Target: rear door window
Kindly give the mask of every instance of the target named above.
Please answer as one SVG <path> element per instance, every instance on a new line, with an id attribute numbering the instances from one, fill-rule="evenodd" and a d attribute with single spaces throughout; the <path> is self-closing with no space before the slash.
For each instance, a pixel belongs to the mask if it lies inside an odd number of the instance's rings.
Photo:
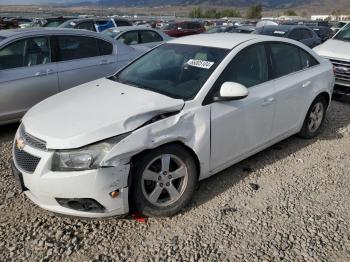
<path id="1" fill-rule="evenodd" d="M 303 29 L 299 30 L 301 31 L 301 38 L 302 40 L 307 39 L 309 39 L 313 37 L 313 35 L 311 31 L 307 29 Z"/>
<path id="2" fill-rule="evenodd" d="M 28 67 L 38 65 L 47 64 L 51 62 L 51 55 L 50 42 L 49 37 L 33 37 L 31 38 L 23 39 L 12 43 L 0 50 L 0 70 L 22 67 Z"/>
<path id="3" fill-rule="evenodd" d="M 302 39 L 302 35 L 300 30 L 298 29 L 293 29 L 290 33 L 288 38 L 290 38 L 294 40 L 298 41 Z"/>
<path id="4" fill-rule="evenodd" d="M 84 22 L 77 25 L 76 28 L 81 29 L 83 29 L 91 31 L 96 31 L 95 26 L 93 22 L 94 21 L 90 21 L 88 22 Z"/>
<path id="5" fill-rule="evenodd" d="M 132 31 L 124 33 L 117 39 L 127 45 L 135 45 L 140 43 L 138 33 L 138 31 Z"/>
<path id="6" fill-rule="evenodd" d="M 276 78 L 280 77 L 299 71 L 303 69 L 301 63 L 299 48 L 295 46 L 289 44 L 279 43 L 271 43 L 270 45 L 272 58 L 274 67 L 274 77 Z"/>
<path id="7" fill-rule="evenodd" d="M 58 36 L 59 61 L 66 61 L 78 59 L 94 57 L 99 56 L 100 53 L 99 48 L 97 43 L 97 39 L 91 37 L 79 36 Z"/>
<path id="8" fill-rule="evenodd" d="M 149 30 L 145 31 L 141 31 L 140 33 L 141 37 L 141 42 L 144 43 L 159 42 L 163 41 L 162 37 L 157 33 L 153 31 Z"/>

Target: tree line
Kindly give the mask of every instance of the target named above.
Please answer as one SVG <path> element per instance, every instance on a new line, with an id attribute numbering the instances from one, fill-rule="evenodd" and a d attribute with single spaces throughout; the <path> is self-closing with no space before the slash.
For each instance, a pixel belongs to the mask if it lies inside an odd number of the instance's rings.
<path id="1" fill-rule="evenodd" d="M 204 10 L 200 7 L 195 7 L 190 11 L 189 16 L 192 18 L 207 18 L 218 19 L 224 17 L 243 17 L 241 13 L 238 9 L 228 9 L 218 10 L 215 8 Z M 246 17 L 250 19 L 260 19 L 262 16 L 262 5 L 259 4 L 251 6 L 246 13 Z"/>

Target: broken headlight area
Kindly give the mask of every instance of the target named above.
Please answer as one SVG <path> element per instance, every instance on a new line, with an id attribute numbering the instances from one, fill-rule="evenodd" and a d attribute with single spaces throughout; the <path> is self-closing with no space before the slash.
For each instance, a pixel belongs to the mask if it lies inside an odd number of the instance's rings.
<path id="1" fill-rule="evenodd" d="M 97 169 L 101 167 L 102 161 L 107 154 L 111 151 L 114 146 L 130 134 L 131 133 L 127 133 L 93 144 L 79 149 L 71 150 L 60 150 L 55 152 L 53 156 L 51 171 L 82 171 L 86 170 Z"/>

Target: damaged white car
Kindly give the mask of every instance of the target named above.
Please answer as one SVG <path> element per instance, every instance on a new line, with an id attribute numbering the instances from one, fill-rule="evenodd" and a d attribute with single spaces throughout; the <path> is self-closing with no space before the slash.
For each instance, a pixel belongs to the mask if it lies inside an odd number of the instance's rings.
<path id="1" fill-rule="evenodd" d="M 319 57 L 307 47 L 292 40 L 257 35 L 225 34 L 206 34 L 175 39 L 152 50 L 120 71 L 115 76 L 94 81 L 56 95 L 38 104 L 26 114 L 16 135 L 13 150 L 13 172 L 26 195 L 40 207 L 57 213 L 85 217 L 101 217 L 127 214 L 131 208 L 149 216 L 171 216 L 183 209 L 190 200 L 198 180 L 206 178 L 298 132 L 304 138 L 312 138 L 320 132 L 330 100 L 334 83 L 333 69 L 330 62 Z"/>

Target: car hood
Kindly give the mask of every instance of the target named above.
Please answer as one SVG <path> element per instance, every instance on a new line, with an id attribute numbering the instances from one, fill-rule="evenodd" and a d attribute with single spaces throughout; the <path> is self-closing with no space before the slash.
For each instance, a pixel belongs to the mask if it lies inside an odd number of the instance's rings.
<path id="1" fill-rule="evenodd" d="M 71 89 L 46 99 L 29 110 L 22 120 L 27 133 L 47 142 L 48 149 L 69 149 L 78 148 L 99 141 L 128 132 L 133 131 L 155 116 L 162 113 L 177 111 L 181 110 L 184 105 L 184 101 L 180 99 L 174 99 L 164 95 L 150 91 L 126 85 L 104 78 L 103 78 Z"/>
<path id="2" fill-rule="evenodd" d="M 349 53 L 350 46 L 350 42 L 341 41 L 339 40 L 331 39 L 313 49 L 319 55 L 326 58 L 331 58 L 343 60 L 350 60 L 350 51 Z"/>

